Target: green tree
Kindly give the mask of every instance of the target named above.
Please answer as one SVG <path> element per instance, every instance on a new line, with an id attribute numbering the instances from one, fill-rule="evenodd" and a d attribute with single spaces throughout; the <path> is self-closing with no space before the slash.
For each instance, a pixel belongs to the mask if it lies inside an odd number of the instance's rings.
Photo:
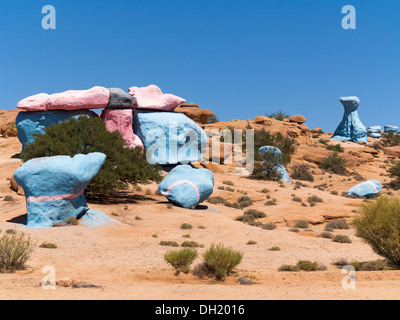
<path id="1" fill-rule="evenodd" d="M 116 190 L 126 189 L 128 184 L 147 183 L 154 181 L 158 182 L 161 180 L 160 167 L 155 165 L 151 165 L 147 162 L 145 154 L 141 148 L 130 149 L 125 147 L 125 141 L 119 132 L 110 133 L 106 128 L 104 121 L 100 118 L 91 118 L 83 116 L 77 119 L 72 118 L 57 125 L 53 124 L 47 128 L 45 133 L 35 135 L 35 141 L 27 146 L 27 148 L 22 152 L 21 157 L 24 162 L 34 158 L 64 155 L 73 157 L 77 154 L 86 154 L 96 152 L 104 153 L 107 157 L 106 161 L 95 178 L 85 191 L 94 194 L 105 194 L 110 193 Z"/>

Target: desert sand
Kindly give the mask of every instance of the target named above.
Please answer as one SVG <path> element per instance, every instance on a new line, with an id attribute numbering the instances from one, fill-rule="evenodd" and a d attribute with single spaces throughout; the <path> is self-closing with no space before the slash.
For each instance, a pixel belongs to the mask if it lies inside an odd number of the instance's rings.
<path id="1" fill-rule="evenodd" d="M 331 220 L 343 218 L 350 222 L 363 200 L 343 197 L 342 193 L 358 183 L 352 176 L 344 177 L 323 172 L 314 164 L 314 183 L 304 182 L 307 186 L 293 191 L 294 184 L 258 181 L 235 175 L 234 166 L 220 165 L 215 175 L 215 190 L 213 196 L 221 196 L 234 202 L 242 195 L 238 190 L 245 191 L 254 202 L 252 208 L 264 211 L 268 216 L 261 222 L 273 222 L 277 224 L 277 229 L 270 231 L 248 225 L 234 220 L 244 211 L 206 202 L 194 211 L 170 206 L 163 196 L 156 194 L 157 184 L 142 186 L 142 191 L 130 191 L 122 194 L 117 203 L 89 203 L 89 207 L 103 212 L 122 223 L 92 229 L 82 225 L 60 228 L 34 229 L 25 227 L 23 222 L 26 217 L 25 198 L 10 189 L 10 178 L 22 162 L 17 156 L 21 151 L 21 144 L 16 137 L 0 138 L 0 230 L 16 229 L 27 234 L 39 245 L 44 242 L 56 243 L 57 249 L 36 248 L 26 270 L 10 274 L 0 274 L 0 299 L 155 299 L 159 300 L 182 299 L 233 299 L 237 300 L 256 299 L 396 299 L 400 297 L 400 271 L 356 272 L 356 290 L 344 290 L 341 283 L 346 274 L 333 263 L 341 259 L 363 261 L 380 259 L 361 238 L 355 237 L 355 230 L 337 230 L 334 234 L 347 234 L 352 240 L 352 244 L 341 244 L 317 236 Z M 191 274 L 174 276 L 174 271 L 163 259 L 163 255 L 172 248 L 160 246 L 160 241 L 174 241 L 181 243 L 186 240 L 192 240 L 204 245 L 198 252 L 203 253 L 211 244 L 221 243 L 244 252 L 244 257 L 235 274 L 222 283 L 211 279 L 200 279 Z M 381 167 L 389 159 L 382 151 L 372 156 L 364 146 L 347 142 L 341 143 L 347 156 L 361 159 L 352 163 L 352 167 L 366 179 L 378 179 L 383 183 L 390 180 L 385 169 Z M 68 279 L 86 282 L 100 287 L 75 289 L 58 285 L 55 290 L 45 290 L 40 284 L 46 274 L 41 271 L 46 266 L 53 266 L 57 280 Z M 301 142 L 291 163 L 302 163 L 318 150 L 323 153 L 327 150 L 308 134 Z M 327 270 L 309 273 L 303 272 L 289 273 L 276 271 L 282 264 L 294 264 L 301 259 L 315 261 L 326 265 Z M 304 200 L 311 195 L 318 195 L 324 201 L 313 207 L 303 207 L 297 202 L 292 201 L 293 193 Z M 309 220 L 311 231 L 296 233 L 288 231 L 299 220 Z M 257 284 L 248 286 L 238 284 L 238 278 L 245 275 L 254 276 Z M 277 206 L 265 206 L 266 194 L 260 191 L 268 187 L 271 197 L 277 199 Z M 232 181 L 234 192 L 218 189 L 227 180 Z M 180 229 L 181 223 L 189 223 L 194 227 L 190 230 Z M 282 251 L 275 252 L 267 250 L 278 245 Z M 326 188 L 318 189 L 313 186 L 327 184 Z M 13 201 L 4 201 L 5 196 L 12 196 Z M 247 245 L 249 240 L 256 241 L 256 245 Z M 152 195 L 146 195 L 146 189 L 152 190 Z M 185 234 L 190 234 L 190 239 L 183 238 Z M 320 137 L 328 140 L 329 134 Z M 200 256 L 194 266 L 202 261 Z M 337 190 L 338 195 L 330 194 Z"/>

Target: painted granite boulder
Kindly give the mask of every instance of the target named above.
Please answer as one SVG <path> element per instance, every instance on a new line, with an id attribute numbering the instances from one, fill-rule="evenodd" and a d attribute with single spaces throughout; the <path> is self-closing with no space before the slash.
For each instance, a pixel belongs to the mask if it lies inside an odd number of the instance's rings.
<path id="1" fill-rule="evenodd" d="M 360 100 L 356 97 L 343 97 L 338 100 L 344 105 L 344 115 L 342 120 L 331 139 L 333 140 L 342 141 L 364 142 L 368 144 L 367 129 L 362 123 L 360 119 L 357 111 L 360 103 Z"/>
<path id="2" fill-rule="evenodd" d="M 106 159 L 105 155 L 101 153 L 92 153 L 87 155 L 79 154 L 72 158 L 68 156 L 58 156 L 33 159 L 28 161 L 15 171 L 14 176 L 17 183 L 23 188 L 25 193 L 28 217 L 27 224 L 28 227 L 50 227 L 55 223 L 59 223 L 64 222 L 71 217 L 80 218 L 88 209 L 84 193 L 86 187 L 93 180 L 104 163 Z"/>
<path id="3" fill-rule="evenodd" d="M 17 104 L 17 108 L 26 111 L 36 111 L 59 110 L 69 110 L 67 111 L 86 109 L 102 109 L 108 106 L 110 99 L 110 89 L 97 86 L 87 90 L 70 90 L 65 92 L 53 94 L 50 95 L 45 93 L 41 93 L 24 99 Z"/>
<path id="4" fill-rule="evenodd" d="M 113 132 L 118 131 L 122 136 L 125 139 L 127 147 L 132 148 L 139 147 L 143 149 L 144 147 L 142 142 L 140 138 L 133 133 L 133 109 L 105 109 L 102 114 L 102 119 L 105 121 L 106 127 L 109 132 Z"/>
<path id="5" fill-rule="evenodd" d="M 390 132 L 397 133 L 399 131 L 399 127 L 398 126 L 386 125 L 384 128 L 384 132 L 386 133 Z"/>
<path id="6" fill-rule="evenodd" d="M 281 154 L 281 152 L 278 148 L 271 146 L 264 146 L 259 149 L 259 153 L 261 157 L 262 156 L 266 153 L 272 153 L 278 156 L 282 155 Z M 292 183 L 290 178 L 285 168 L 282 164 L 280 164 L 276 167 L 277 173 L 281 174 L 281 181 Z M 266 167 L 265 170 L 268 170 Z"/>
<path id="7" fill-rule="evenodd" d="M 209 198 L 213 192 L 214 182 L 214 175 L 209 169 L 198 169 L 188 165 L 179 165 L 170 171 L 167 177 L 163 180 L 159 186 L 159 192 L 165 196 L 170 202 L 185 208 L 192 208 L 203 202 Z"/>
<path id="8" fill-rule="evenodd" d="M 16 119 L 16 125 L 18 133 L 18 137 L 22 145 L 22 149 L 24 150 L 28 144 L 34 142 L 34 134 L 41 134 L 45 133 L 45 129 L 52 124 L 57 124 L 66 120 L 72 117 L 77 118 L 81 116 L 87 116 L 93 118 L 98 117 L 97 114 L 92 111 L 88 110 L 78 110 L 76 111 L 54 111 L 32 112 L 20 112 Z"/>
<path id="9" fill-rule="evenodd" d="M 133 109 L 135 105 L 135 101 L 133 97 L 129 94 L 123 90 L 119 88 L 110 88 L 110 97 L 109 102 L 107 106 L 107 109 Z"/>
<path id="10" fill-rule="evenodd" d="M 139 110 L 134 110 L 134 132 L 142 141 L 147 152 L 147 161 L 152 164 L 168 165 L 175 164 L 188 164 L 202 159 L 202 150 L 208 146 L 208 138 L 202 128 L 183 114 L 171 112 L 155 112 Z"/>
<path id="11" fill-rule="evenodd" d="M 129 88 L 129 94 L 134 98 L 136 103 L 135 108 L 140 109 L 148 109 L 162 111 L 174 111 L 175 108 L 182 104 L 186 102 L 186 100 L 177 96 L 170 94 L 164 94 L 158 86 L 154 85 L 151 85 L 147 87 L 133 87 Z"/>
<path id="12" fill-rule="evenodd" d="M 363 197 L 372 198 L 377 197 L 382 190 L 382 186 L 380 182 L 376 180 L 370 180 L 365 182 L 364 182 L 355 186 L 348 191 L 347 194 L 359 197 Z"/>

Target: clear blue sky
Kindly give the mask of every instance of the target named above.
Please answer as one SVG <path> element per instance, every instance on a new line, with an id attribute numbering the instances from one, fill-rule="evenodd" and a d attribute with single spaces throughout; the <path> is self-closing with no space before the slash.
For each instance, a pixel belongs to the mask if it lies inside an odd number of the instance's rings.
<path id="1" fill-rule="evenodd" d="M 343 109 L 337 98 L 356 94 L 361 100 L 359 112 L 365 126 L 392 124 L 400 126 L 400 4 L 397 0 L 160 0 L 12 0 L 0 2 L 0 109 L 13 109 L 22 98 L 41 92 L 53 93 L 73 89 L 87 89 L 93 86 L 120 87 L 126 90 L 131 86 L 159 85 L 165 93 L 173 93 L 214 111 L 221 120 L 248 119 L 281 109 L 291 114 L 304 114 L 310 128 L 321 127 L 326 131 L 333 131 L 341 120 Z M 50 4 L 57 9 L 57 30 L 46 30 L 41 28 L 42 6 Z M 355 6 L 357 13 L 357 30 L 345 30 L 341 28 L 342 7 L 349 4 Z"/>

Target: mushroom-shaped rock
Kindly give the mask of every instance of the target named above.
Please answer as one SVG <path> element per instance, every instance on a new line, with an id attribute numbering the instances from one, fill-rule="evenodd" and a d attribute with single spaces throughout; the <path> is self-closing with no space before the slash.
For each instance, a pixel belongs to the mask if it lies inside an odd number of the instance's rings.
<path id="1" fill-rule="evenodd" d="M 379 195 L 379 194 L 382 190 L 382 186 L 380 182 L 376 180 L 371 180 L 364 182 L 355 186 L 348 191 L 347 194 L 359 197 L 362 197 L 373 198 Z"/>
<path id="2" fill-rule="evenodd" d="M 109 89 L 110 93 L 110 97 L 109 102 L 107 106 L 107 109 L 133 109 L 135 104 L 134 98 L 129 94 L 123 90 L 119 88 L 111 88 Z"/>
<path id="3" fill-rule="evenodd" d="M 88 110 L 64 111 L 59 110 L 57 111 L 29 112 L 20 112 L 16 119 L 16 125 L 18 133 L 18 137 L 22 145 L 22 149 L 24 150 L 28 144 L 34 142 L 34 134 L 41 134 L 45 133 L 45 129 L 52 124 L 57 124 L 66 120 L 70 118 L 77 118 L 81 116 L 87 116 L 93 118 L 98 117 L 97 114 L 92 111 Z"/>
<path id="4" fill-rule="evenodd" d="M 279 157 L 281 155 L 281 151 L 277 148 L 272 146 L 264 146 L 259 149 L 259 153 L 261 157 L 265 156 L 265 154 L 270 153 L 275 155 Z M 291 183 L 291 180 L 285 168 L 282 164 L 278 164 L 275 168 L 277 172 L 277 173 L 281 174 L 281 181 L 287 182 Z M 269 169 L 265 168 L 266 171 Z M 265 159 L 264 162 L 266 162 Z"/>
<path id="5" fill-rule="evenodd" d="M 171 170 L 167 177 L 163 180 L 159 186 L 159 192 L 167 198 L 170 202 L 186 208 L 190 208 L 195 207 L 209 198 L 213 192 L 214 182 L 214 175 L 209 169 L 198 169 L 188 165 L 179 165 Z"/>
<path id="6" fill-rule="evenodd" d="M 358 113 L 358 109 L 360 101 L 357 97 L 343 97 L 338 100 L 344 105 L 344 115 L 342 121 L 337 128 L 331 140 L 344 141 L 352 141 L 357 143 L 364 142 L 368 144 L 367 135 L 367 130 L 360 120 Z"/>
<path id="7" fill-rule="evenodd" d="M 162 111 L 173 111 L 178 106 L 186 102 L 186 100 L 177 96 L 170 94 L 164 94 L 159 87 L 155 85 L 151 85 L 147 87 L 133 87 L 129 88 L 129 94 L 135 99 L 136 103 L 135 108 L 140 109 L 148 109 Z"/>
<path id="8" fill-rule="evenodd" d="M 107 158 L 103 153 L 92 153 L 87 155 L 79 154 L 72 158 L 68 156 L 59 156 L 39 158 L 33 159 L 28 161 L 14 172 L 14 177 L 17 183 L 23 188 L 25 193 L 28 217 L 27 226 L 32 227 L 50 227 L 55 223 L 59 223 L 64 222 L 71 217 L 80 218 L 87 210 L 87 203 L 84 195 L 84 191 L 87 186 L 95 177 Z"/>
<path id="9" fill-rule="evenodd" d="M 203 129 L 192 120 L 187 117 L 183 114 L 171 112 L 152 112 L 134 109 L 134 132 L 142 141 L 147 151 L 147 159 L 149 163 L 154 164 L 166 165 L 179 164 L 188 164 L 202 159 L 202 150 L 208 146 L 208 141 L 207 136 Z"/>
<path id="10" fill-rule="evenodd" d="M 139 147 L 143 149 L 144 147 L 142 142 L 140 138 L 133 133 L 133 109 L 105 109 L 102 114 L 102 119 L 105 121 L 106 127 L 109 132 L 113 132 L 118 131 L 122 136 L 125 139 L 127 147 L 132 148 Z"/>
<path id="11" fill-rule="evenodd" d="M 42 93 L 23 99 L 17 104 L 17 108 L 26 111 L 35 111 L 58 110 L 69 110 L 67 111 L 86 109 L 101 109 L 106 108 L 109 103 L 110 97 L 110 89 L 97 86 L 87 90 L 71 90 L 64 92 L 50 95 Z"/>

